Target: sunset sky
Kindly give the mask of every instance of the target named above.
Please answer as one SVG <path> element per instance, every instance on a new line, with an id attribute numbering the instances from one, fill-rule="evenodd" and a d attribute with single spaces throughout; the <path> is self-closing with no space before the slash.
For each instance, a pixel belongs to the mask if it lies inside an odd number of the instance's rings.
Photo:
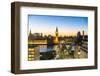
<path id="1" fill-rule="evenodd" d="M 68 16 L 53 16 L 39 15 L 28 15 L 28 20 L 29 30 L 28 28 L 29 32 L 31 28 L 32 33 L 43 33 L 43 35 L 49 35 L 47 34 L 55 35 L 56 26 L 57 28 L 58 26 L 59 35 L 61 36 L 65 36 L 76 35 L 77 32 L 80 31 L 84 30 L 87 35 L 88 29 L 88 17 L 82 17 Z"/>

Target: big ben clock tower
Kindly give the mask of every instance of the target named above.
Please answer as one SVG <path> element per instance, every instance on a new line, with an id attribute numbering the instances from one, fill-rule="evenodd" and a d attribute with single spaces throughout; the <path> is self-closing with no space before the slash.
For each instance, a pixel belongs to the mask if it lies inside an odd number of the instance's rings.
<path id="1" fill-rule="evenodd" d="M 58 28 L 56 26 L 55 37 L 55 41 L 54 41 L 56 44 L 59 43 L 58 36 Z"/>

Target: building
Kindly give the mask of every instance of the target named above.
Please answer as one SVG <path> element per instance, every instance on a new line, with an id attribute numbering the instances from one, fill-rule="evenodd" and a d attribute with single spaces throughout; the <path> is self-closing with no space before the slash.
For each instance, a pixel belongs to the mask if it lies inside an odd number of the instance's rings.
<path id="1" fill-rule="evenodd" d="M 29 44 L 39 45 L 39 44 L 43 45 L 41 44 L 47 44 L 47 40 L 44 38 L 33 38 L 33 40 L 29 40 L 28 43 Z"/>
<path id="2" fill-rule="evenodd" d="M 31 29 L 28 37 L 28 61 L 39 60 L 40 58 L 40 51 L 39 47 L 42 47 L 42 44 L 44 48 L 44 44 L 47 44 L 47 39 L 42 37 L 43 36 L 39 33 L 36 33 L 32 34 L 31 31 Z"/>
<path id="3" fill-rule="evenodd" d="M 37 47 L 33 47 L 35 48 L 28 48 L 28 61 L 39 60 L 40 58 L 39 48 Z"/>
<path id="4" fill-rule="evenodd" d="M 81 50 L 86 51 L 84 52 L 88 53 L 88 35 L 85 35 L 83 30 L 83 34 L 82 38 L 83 36 L 82 41 Z"/>
<path id="5" fill-rule="evenodd" d="M 57 26 L 56 28 L 54 41 L 55 44 L 58 44 L 59 42 L 59 34 Z"/>
<path id="6" fill-rule="evenodd" d="M 84 38 L 84 29 L 82 32 L 83 36 L 83 40 Z"/>

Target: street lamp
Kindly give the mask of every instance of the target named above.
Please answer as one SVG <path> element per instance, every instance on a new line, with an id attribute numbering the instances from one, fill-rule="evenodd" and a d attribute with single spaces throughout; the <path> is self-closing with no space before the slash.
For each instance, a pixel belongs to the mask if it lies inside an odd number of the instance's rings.
<path id="1" fill-rule="evenodd" d="M 79 50 L 78 52 L 78 58 L 80 58 L 80 56 L 81 52 Z"/>

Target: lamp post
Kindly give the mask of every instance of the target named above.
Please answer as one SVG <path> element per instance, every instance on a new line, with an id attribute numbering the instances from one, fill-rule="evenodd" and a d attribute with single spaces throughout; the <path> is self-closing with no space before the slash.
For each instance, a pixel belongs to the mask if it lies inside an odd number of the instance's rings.
<path id="1" fill-rule="evenodd" d="M 81 52 L 79 50 L 78 52 L 78 58 L 80 58 L 80 56 Z"/>

